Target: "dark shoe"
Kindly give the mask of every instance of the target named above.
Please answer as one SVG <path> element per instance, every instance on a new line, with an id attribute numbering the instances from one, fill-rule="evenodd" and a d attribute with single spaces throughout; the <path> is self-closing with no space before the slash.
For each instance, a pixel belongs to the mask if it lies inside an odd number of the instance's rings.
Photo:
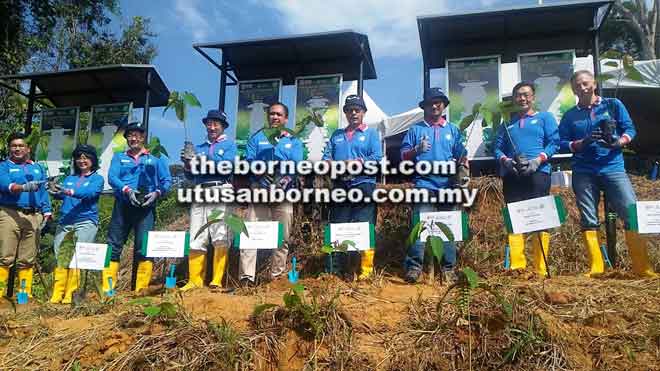
<path id="1" fill-rule="evenodd" d="M 242 278 L 239 283 L 241 288 L 249 288 L 256 287 L 256 283 L 247 278 Z"/>
<path id="2" fill-rule="evenodd" d="M 452 270 L 448 270 L 443 272 L 443 280 L 446 285 L 452 285 L 458 282 L 458 277 L 456 273 Z"/>
<path id="3" fill-rule="evenodd" d="M 412 284 L 417 282 L 418 281 L 421 274 L 421 272 L 417 270 L 411 270 L 407 272 L 404 278 L 406 282 L 410 283 Z"/>

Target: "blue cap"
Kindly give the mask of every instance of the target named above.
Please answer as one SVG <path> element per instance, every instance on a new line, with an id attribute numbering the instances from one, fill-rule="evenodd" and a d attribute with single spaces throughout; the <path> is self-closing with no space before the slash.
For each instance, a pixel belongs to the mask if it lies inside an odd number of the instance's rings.
<path id="1" fill-rule="evenodd" d="M 437 99 L 441 99 L 445 102 L 445 107 L 449 105 L 450 102 L 449 99 L 441 89 L 437 87 L 433 87 L 425 90 L 424 95 L 424 99 L 419 102 L 419 108 L 423 108 L 425 104 L 433 100 Z"/>
<path id="2" fill-rule="evenodd" d="M 202 121 L 205 125 L 208 120 L 216 120 L 221 122 L 226 129 L 229 125 L 228 120 L 226 115 L 223 111 L 215 109 L 213 109 L 208 111 L 207 115 L 202 120 Z"/>
<path id="3" fill-rule="evenodd" d="M 361 107 L 364 111 L 368 111 L 365 103 L 362 97 L 358 96 L 359 95 L 351 94 L 353 95 L 349 95 L 345 98 L 345 102 L 342 110 L 346 111 L 346 109 L 352 106 L 356 106 Z"/>
<path id="4" fill-rule="evenodd" d="M 140 122 L 132 122 L 125 126 L 124 131 L 124 137 L 128 137 L 129 132 L 134 131 L 139 131 L 143 133 L 145 133 L 145 129 L 141 124 Z"/>

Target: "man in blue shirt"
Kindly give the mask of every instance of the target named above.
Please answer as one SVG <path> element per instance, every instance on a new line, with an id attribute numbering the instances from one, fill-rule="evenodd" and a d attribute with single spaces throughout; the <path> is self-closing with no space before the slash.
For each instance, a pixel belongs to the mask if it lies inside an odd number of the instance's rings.
<path id="1" fill-rule="evenodd" d="M 323 160 L 351 162 L 379 161 L 383 158 L 379 133 L 374 128 L 370 128 L 363 122 L 367 109 L 364 99 L 357 95 L 348 95 L 345 100 L 343 111 L 349 124 L 346 128 L 335 130 L 330 139 L 324 151 Z M 376 205 L 372 202 L 351 203 L 347 202 L 332 205 L 330 211 L 330 223 L 345 223 L 368 222 L 375 226 L 376 222 Z M 353 188 L 360 189 L 364 197 L 371 198 L 376 186 L 376 175 L 346 175 L 339 179 L 335 179 L 333 187 L 347 190 Z M 373 271 L 374 249 L 361 251 L 361 272 L 359 278 L 363 279 L 371 275 Z M 339 265 L 343 265 L 340 261 Z"/>
<path id="2" fill-rule="evenodd" d="M 44 220 L 51 218 L 51 204 L 44 185 L 47 178 L 43 168 L 30 160 L 30 149 L 26 141 L 26 136 L 21 133 L 16 133 L 9 136 L 7 143 L 9 151 L 9 159 L 0 163 L 0 297 L 5 295 L 11 265 L 17 264 L 19 285 L 25 282 L 25 292 L 31 297 L 33 266 L 36 262 L 38 237 L 40 227 Z"/>
<path id="3" fill-rule="evenodd" d="M 596 276 L 604 273 L 604 263 L 600 248 L 598 232 L 599 228 L 598 207 L 601 191 L 605 192 L 609 203 L 620 217 L 624 219 L 626 239 L 630 254 L 633 272 L 640 276 L 652 278 L 658 277 L 649 262 L 646 239 L 638 233 L 631 230 L 627 216 L 628 207 L 636 202 L 635 192 L 625 170 L 622 150 L 636 135 L 635 127 L 624 105 L 617 98 L 602 98 L 596 94 L 596 83 L 593 75 L 590 71 L 582 70 L 574 73 L 571 79 L 572 89 L 578 99 L 578 104 L 563 115 L 559 126 L 560 144 L 562 151 L 573 152 L 572 165 L 572 185 L 581 217 L 585 245 L 589 253 L 591 267 L 589 275 Z"/>
<path id="4" fill-rule="evenodd" d="M 450 102 L 447 96 L 438 88 L 430 88 L 425 91 L 424 98 L 418 105 L 424 110 L 424 120 L 410 127 L 404 138 L 400 149 L 402 160 L 415 162 L 426 161 L 456 161 L 458 170 L 458 164 L 467 168 L 467 153 L 463 145 L 461 133 L 457 126 L 447 121 L 443 116 L 443 112 Z M 407 282 L 414 283 L 419 279 L 422 270 L 424 255 L 424 241 L 418 240 L 414 245 L 410 247 L 404 262 L 405 278 Z M 432 174 L 426 175 L 416 174 L 413 178 L 416 188 L 426 189 L 431 194 L 436 194 L 440 189 L 451 188 L 457 185 L 448 174 Z M 442 266 L 446 280 L 454 280 L 454 274 L 453 270 L 456 264 L 456 246 L 454 242 L 446 242 L 444 246 L 444 252 Z M 429 212 L 454 210 L 456 206 L 452 204 L 440 204 L 421 203 L 413 205 L 413 215 Z"/>
<path id="5" fill-rule="evenodd" d="M 535 89 L 533 84 L 529 82 L 522 82 L 514 86 L 512 94 L 514 102 L 519 111 L 513 114 L 510 122 L 504 123 L 501 127 L 495 142 L 495 158 L 499 160 L 500 174 L 503 179 L 503 190 L 505 202 L 510 203 L 549 195 L 551 180 L 550 176 L 551 167 L 548 161 L 559 148 L 559 139 L 557 123 L 553 115 L 548 112 L 538 112 L 534 110 L 535 96 Z M 536 271 L 540 276 L 544 276 L 548 273 L 543 256 L 547 256 L 549 247 L 549 233 L 544 231 L 532 238 L 533 250 L 533 264 Z M 525 244 L 524 235 L 510 233 L 508 237 L 510 252 L 511 269 L 526 269 Z"/>
<path id="6" fill-rule="evenodd" d="M 73 152 L 73 160 L 74 174 L 66 177 L 61 184 L 54 184 L 50 183 L 48 192 L 56 198 L 64 201 L 59 211 L 60 216 L 53 244 L 57 265 L 54 271 L 53 290 L 50 302 L 54 303 L 71 304 L 73 299 L 73 293 L 79 288 L 80 278 L 80 269 L 68 269 L 70 261 L 64 261 L 60 255 L 61 245 L 67 235 L 73 231 L 75 235 L 76 242 L 87 243 L 94 243 L 98 227 L 98 202 L 104 186 L 104 180 L 102 176 L 96 173 L 98 166 L 96 150 L 93 146 L 82 144 L 76 147 Z"/>
<path id="7" fill-rule="evenodd" d="M 153 265 L 152 261 L 141 255 L 145 234 L 153 229 L 155 220 L 155 211 L 157 200 L 168 192 L 171 186 L 171 176 L 165 159 L 153 156 L 144 146 L 146 136 L 144 127 L 137 123 L 131 123 L 126 128 L 124 133 L 129 149 L 125 152 L 115 153 L 112 159 L 108 175 L 108 180 L 115 193 L 115 202 L 107 234 L 107 240 L 112 249 L 110 267 L 105 269 L 102 276 L 104 293 L 111 289 L 108 278 L 112 279 L 113 288 L 116 285 L 121 253 L 131 228 L 134 232 L 134 258 L 139 262 L 137 267 L 135 287 L 136 293 L 148 287 L 151 277 Z"/>
<path id="8" fill-rule="evenodd" d="M 288 161 L 294 164 L 302 160 L 303 156 L 303 143 L 284 129 L 276 136 L 277 144 L 273 146 L 266 136 L 262 128 L 252 135 L 247 144 L 246 160 L 250 162 L 257 161 L 274 161 L 279 162 Z M 271 278 L 276 278 L 286 272 L 288 256 L 288 240 L 293 219 L 293 206 L 289 201 L 275 204 L 250 204 L 247 219 L 251 221 L 277 221 L 283 224 L 283 245 L 273 252 L 271 258 Z M 277 173 L 279 174 L 265 174 L 261 176 L 252 176 L 251 181 L 251 188 L 269 188 L 273 186 L 287 190 L 297 186 L 297 178 L 295 174 Z M 254 282 L 255 278 L 257 258 L 257 250 L 249 250 L 241 249 L 240 254 L 240 279 L 244 282 Z M 288 107 L 279 101 L 270 105 L 267 109 L 269 128 L 285 129 L 288 122 Z"/>
<path id="9" fill-rule="evenodd" d="M 191 240 L 188 261 L 189 277 L 188 282 L 182 289 L 183 291 L 203 287 L 204 281 L 204 269 L 206 265 L 206 254 L 207 244 L 209 240 L 213 246 L 213 272 L 210 287 L 221 288 L 228 256 L 229 240 L 229 232 L 226 224 L 222 222 L 212 224 L 199 237 L 194 238 L 200 228 L 208 222 L 208 218 L 213 212 L 218 211 L 222 213 L 220 217 L 231 211 L 230 205 L 220 204 L 192 203 L 190 213 L 190 232 Z M 206 156 L 207 161 L 222 162 L 233 162 L 237 154 L 237 145 L 224 132 L 229 125 L 226 115 L 222 110 L 209 110 L 206 116 L 202 120 L 207 132 L 206 141 L 195 146 L 195 155 L 200 156 Z M 232 179 L 231 175 L 209 174 L 191 174 L 190 159 L 182 149 L 181 156 L 186 177 L 191 178 L 196 187 L 217 189 L 232 188 Z"/>

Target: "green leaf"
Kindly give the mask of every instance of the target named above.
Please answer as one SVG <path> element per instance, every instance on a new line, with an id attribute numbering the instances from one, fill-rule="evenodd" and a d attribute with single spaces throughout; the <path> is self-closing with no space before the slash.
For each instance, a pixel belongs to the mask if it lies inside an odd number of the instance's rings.
<path id="1" fill-rule="evenodd" d="M 152 303 L 152 299 L 148 297 L 143 297 L 139 298 L 133 299 L 128 302 L 129 305 L 151 305 Z"/>
<path id="2" fill-rule="evenodd" d="M 168 318 L 172 318 L 176 317 L 177 313 L 177 306 L 172 303 L 168 302 L 164 302 L 159 305 L 160 314 Z"/>
<path id="3" fill-rule="evenodd" d="M 611 49 L 609 49 L 600 55 L 600 58 L 603 59 L 620 59 L 623 57 L 623 53 L 622 53 L 619 51 Z"/>
<path id="4" fill-rule="evenodd" d="M 355 242 L 348 240 L 344 240 L 337 246 L 336 250 L 345 252 L 346 251 L 348 250 L 349 246 L 355 248 L 356 245 Z"/>
<path id="5" fill-rule="evenodd" d="M 475 103 L 472 108 L 472 115 L 475 116 L 478 114 L 482 106 L 482 104 L 480 103 Z"/>
<path id="6" fill-rule="evenodd" d="M 619 67 L 619 63 L 615 61 L 609 61 L 603 64 L 606 66 L 608 66 L 612 67 L 617 68 Z"/>
<path id="7" fill-rule="evenodd" d="M 246 226 L 243 219 L 233 214 L 229 214 L 224 217 L 226 225 L 234 232 L 239 234 L 244 233 L 249 239 L 249 234 Z"/>
<path id="8" fill-rule="evenodd" d="M 430 245 L 430 248 L 433 255 L 439 263 L 441 263 L 444 253 L 444 243 L 442 239 L 436 236 L 429 236 L 427 239 L 427 244 Z"/>
<path id="9" fill-rule="evenodd" d="M 474 120 L 474 115 L 468 115 L 464 117 L 463 118 L 459 124 L 459 129 L 462 131 L 466 129 Z"/>
<path id="10" fill-rule="evenodd" d="M 159 306 L 149 306 L 144 308 L 143 313 L 149 317 L 154 317 L 158 316 L 161 312 L 161 307 Z"/>
<path id="11" fill-rule="evenodd" d="M 464 274 L 471 289 L 473 289 L 477 288 L 479 283 L 479 279 L 478 275 L 473 269 L 469 267 L 465 267 L 462 271 Z"/>
<path id="12" fill-rule="evenodd" d="M 644 82 L 644 78 L 640 72 L 633 66 L 623 68 L 625 69 L 626 73 L 625 77 L 631 80 L 638 82 Z"/>
<path id="13" fill-rule="evenodd" d="M 292 286 L 293 293 L 294 291 L 296 294 L 297 295 L 302 296 L 304 292 L 304 286 L 302 283 L 298 283 Z"/>
<path id="14" fill-rule="evenodd" d="M 409 247 L 413 246 L 419 238 L 420 233 L 421 235 L 422 227 L 422 223 L 420 220 L 413 228 L 406 241 L 406 245 Z"/>
<path id="15" fill-rule="evenodd" d="M 223 211 L 219 209 L 214 209 L 208 217 L 207 220 L 215 220 L 220 218 L 223 213 Z"/>
<path id="16" fill-rule="evenodd" d="M 616 78 L 617 77 L 612 74 L 606 73 L 600 73 L 596 78 L 597 82 L 603 82 L 612 79 Z"/>
<path id="17" fill-rule="evenodd" d="M 334 252 L 333 246 L 329 244 L 326 244 L 322 246 L 321 251 L 322 252 L 326 254 L 332 254 L 330 253 Z"/>
<path id="18" fill-rule="evenodd" d="M 256 317 L 260 315 L 267 310 L 278 306 L 276 304 L 268 303 L 264 303 L 266 304 L 256 305 L 253 311 L 253 316 Z"/>
<path id="19" fill-rule="evenodd" d="M 197 98 L 193 93 L 187 91 L 183 93 L 183 100 L 185 104 L 191 107 L 202 107 L 201 104 Z"/>
<path id="20" fill-rule="evenodd" d="M 455 236 L 453 234 L 451 230 L 446 224 L 439 222 L 435 222 L 435 225 L 439 228 L 449 241 L 453 241 L 455 240 Z"/>

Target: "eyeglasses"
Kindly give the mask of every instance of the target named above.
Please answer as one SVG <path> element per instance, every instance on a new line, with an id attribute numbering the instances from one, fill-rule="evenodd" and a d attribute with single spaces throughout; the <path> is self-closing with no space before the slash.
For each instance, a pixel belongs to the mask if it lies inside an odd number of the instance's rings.
<path id="1" fill-rule="evenodd" d="M 125 136 L 127 137 L 125 138 L 130 139 L 143 139 L 144 137 L 144 135 L 142 134 L 129 134 Z"/>
<path id="2" fill-rule="evenodd" d="M 526 98 L 528 99 L 534 96 L 534 94 L 530 93 L 522 93 L 518 94 L 515 94 L 515 98 Z"/>

